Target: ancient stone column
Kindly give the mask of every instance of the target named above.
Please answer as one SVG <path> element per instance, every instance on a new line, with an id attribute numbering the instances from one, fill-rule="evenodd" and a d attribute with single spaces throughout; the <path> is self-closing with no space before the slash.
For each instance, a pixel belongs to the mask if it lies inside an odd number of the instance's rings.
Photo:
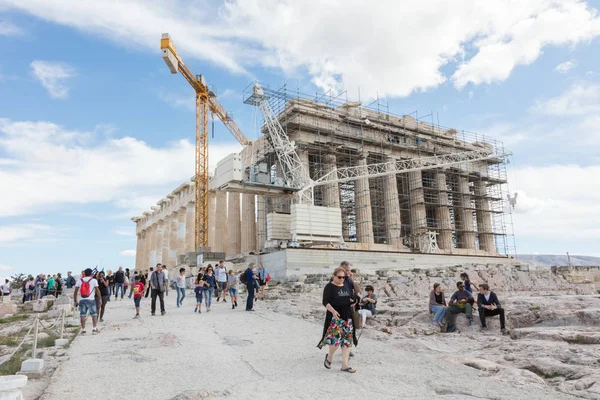
<path id="1" fill-rule="evenodd" d="M 164 221 L 165 220 L 161 220 L 156 223 L 155 241 L 156 240 L 155 244 L 156 254 L 155 260 L 155 264 L 159 263 L 163 263 L 163 251 L 164 243 L 163 245 L 164 231 L 165 226 Z"/>
<path id="2" fill-rule="evenodd" d="M 448 250 L 453 248 L 452 231 L 448 194 L 448 189 L 446 179 L 446 174 L 442 172 L 436 172 L 436 182 L 438 190 L 438 206 L 435 210 L 436 219 L 438 222 L 438 229 L 437 244 L 440 249 Z"/>
<path id="3" fill-rule="evenodd" d="M 165 216 L 163 222 L 164 227 L 163 229 L 162 252 L 162 264 L 163 264 L 170 268 L 174 265 L 169 264 L 169 248 L 170 238 L 171 226 L 170 221 L 168 216 Z"/>
<path id="4" fill-rule="evenodd" d="M 416 237 L 426 232 L 427 230 L 426 210 L 425 208 L 422 175 L 421 171 L 408 172 L 411 213 L 411 226 L 412 234 Z"/>
<path id="5" fill-rule="evenodd" d="M 334 183 L 323 186 L 324 202 L 324 206 L 339 208 L 340 206 L 340 196 L 339 187 L 338 183 Z M 337 167 L 336 158 L 335 154 L 326 154 L 324 157 L 324 164 L 323 162 L 324 174 L 334 173 L 330 176 L 333 179 L 337 178 Z"/>
<path id="6" fill-rule="evenodd" d="M 225 243 L 227 243 L 227 219 L 227 193 L 221 190 L 217 190 L 215 196 L 216 196 L 215 211 L 215 231 L 214 252 L 226 252 L 226 248 Z"/>
<path id="7" fill-rule="evenodd" d="M 186 217 L 187 211 L 185 207 L 183 207 L 178 210 L 177 215 L 177 219 L 178 223 L 177 228 L 177 257 L 184 256 L 186 252 L 185 246 L 186 230 Z"/>
<path id="8" fill-rule="evenodd" d="M 157 251 L 156 242 L 157 244 L 157 229 L 158 227 L 156 223 L 148 227 L 149 247 L 148 245 L 149 262 L 150 266 L 154 267 L 157 263 L 156 259 Z"/>
<path id="9" fill-rule="evenodd" d="M 258 251 L 262 250 L 265 244 L 266 240 L 266 202 L 264 196 L 257 196 L 256 203 L 257 201 L 257 220 L 256 227 L 257 237 L 256 250 Z"/>
<path id="10" fill-rule="evenodd" d="M 214 251 L 215 244 L 216 226 L 216 209 L 215 205 L 216 197 L 216 193 L 213 191 L 209 191 L 208 196 L 208 236 L 209 234 L 208 245 L 210 251 Z"/>
<path id="11" fill-rule="evenodd" d="M 176 211 L 168 217 L 168 221 L 170 225 L 169 245 L 168 256 L 168 266 L 171 267 L 175 266 L 179 264 L 177 257 L 178 233 L 178 216 Z"/>
<path id="12" fill-rule="evenodd" d="M 356 220 L 356 227 L 357 241 L 361 243 L 371 244 L 374 243 L 372 216 L 369 182 L 368 178 L 356 179 L 355 186 Z M 366 157 L 361 157 L 358 164 L 363 167 L 360 172 L 366 174 L 367 170 L 367 164 Z"/>
<path id="13" fill-rule="evenodd" d="M 142 232 L 143 244 L 142 248 L 141 267 L 144 271 L 150 267 L 149 250 L 150 252 L 150 235 L 148 227 L 147 229 L 146 229 Z"/>
<path id="14" fill-rule="evenodd" d="M 255 198 L 254 194 L 243 193 L 242 196 L 242 210 L 241 233 L 241 254 L 247 254 L 256 250 L 256 236 L 257 238 L 256 225 Z"/>
<path id="15" fill-rule="evenodd" d="M 185 239 L 185 253 L 195 253 L 195 203 L 191 202 L 186 205 L 186 220 L 185 224 L 186 228 Z"/>
<path id="16" fill-rule="evenodd" d="M 384 197 L 385 213 L 387 233 L 387 244 L 398 248 L 402 248 L 404 247 L 401 236 L 401 221 L 399 199 L 396 174 L 392 175 L 388 175 L 384 177 Z M 385 161 L 390 162 L 395 161 L 395 158 L 391 157 L 387 157 Z"/>
<path id="17" fill-rule="evenodd" d="M 241 253 L 241 231 L 240 208 L 240 194 L 230 192 L 228 198 L 227 228 L 228 236 L 226 250 L 226 254 L 228 258 L 233 257 Z"/>
<path id="18" fill-rule="evenodd" d="M 491 253 L 497 253 L 494 242 L 492 219 L 490 203 L 488 197 L 486 182 L 484 181 L 474 181 L 474 187 L 476 198 L 476 215 L 479 244 L 480 250 L 484 250 Z"/>
<path id="19" fill-rule="evenodd" d="M 455 219 L 457 219 L 457 227 L 460 247 L 467 249 L 476 249 L 475 240 L 475 236 L 473 220 L 473 211 L 471 208 L 471 199 L 468 176 L 464 175 L 459 175 L 457 178 L 458 200 L 459 208 L 455 210 Z"/>
<path id="20" fill-rule="evenodd" d="M 136 250 L 135 269 L 139 271 L 140 270 L 142 269 L 142 248 L 143 238 L 142 233 L 139 233 L 135 236 L 137 237 Z"/>

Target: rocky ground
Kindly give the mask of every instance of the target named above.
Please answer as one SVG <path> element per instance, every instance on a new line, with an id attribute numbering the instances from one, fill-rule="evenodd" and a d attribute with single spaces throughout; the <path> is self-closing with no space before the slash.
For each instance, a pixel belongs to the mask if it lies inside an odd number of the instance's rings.
<path id="1" fill-rule="evenodd" d="M 321 366 L 325 352 L 315 348 L 321 333 L 324 314 L 320 296 L 329 276 L 298 276 L 283 284 L 271 284 L 264 301 L 257 301 L 256 314 L 232 309 L 229 303 L 214 305 L 211 313 L 194 314 L 190 290 L 184 308 L 175 308 L 174 292 L 167 298 L 167 316 L 149 317 L 149 300 L 143 300 L 142 320 L 133 320 L 133 303 L 129 300 L 109 303 L 100 335 L 76 336 L 68 350 L 48 346 L 41 349 L 47 368 L 43 378 L 30 380 L 25 391 L 25 399 L 104 399 L 115 393 L 126 394 L 128 398 L 187 399 L 222 398 L 327 398 L 349 396 L 388 399 L 406 398 L 417 399 L 553 399 L 600 399 L 600 298 L 592 281 L 576 285 L 546 270 L 505 269 L 498 266 L 459 266 L 440 270 L 380 271 L 372 275 L 357 274 L 357 283 L 374 285 L 379 298 L 378 314 L 360 333 L 360 342 L 351 363 L 358 371 L 355 375 L 339 372 L 339 354 L 330 372 Z M 459 273 L 464 270 L 469 273 L 474 283 L 487 282 L 499 296 L 507 313 L 508 336 L 501 336 L 497 317 L 488 321 L 489 330 L 480 333 L 478 325 L 468 326 L 463 316 L 458 317 L 459 333 L 443 333 L 433 324 L 427 310 L 428 294 L 433 283 L 441 282 L 449 298 Z M 25 314 L 27 319 L 0 325 L 0 336 L 19 336 L 31 323 L 33 314 Z M 55 320 L 56 310 L 39 313 L 47 326 Z M 0 346 L 0 355 L 7 353 L 11 346 Z M 78 328 L 69 328 L 67 335 L 74 335 Z"/>

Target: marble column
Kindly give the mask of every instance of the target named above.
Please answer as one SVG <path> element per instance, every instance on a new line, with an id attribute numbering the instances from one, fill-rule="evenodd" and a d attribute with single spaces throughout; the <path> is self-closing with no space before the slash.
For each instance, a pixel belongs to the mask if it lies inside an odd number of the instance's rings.
<path id="1" fill-rule="evenodd" d="M 257 204 L 257 220 L 256 227 L 257 237 L 256 249 L 259 253 L 263 249 L 266 241 L 266 202 L 264 196 L 257 196 L 256 200 Z"/>
<path id="2" fill-rule="evenodd" d="M 156 223 L 148 227 L 149 246 L 148 250 L 149 260 L 149 266 L 153 267 L 157 264 L 156 258 L 157 260 L 157 249 L 156 245 L 157 241 L 157 229 L 158 227 Z"/>
<path id="3" fill-rule="evenodd" d="M 458 222 L 457 227 L 459 239 L 459 244 L 461 248 L 470 249 L 476 249 L 473 219 L 473 212 L 471 208 L 471 199 L 468 176 L 464 175 L 459 175 L 457 178 L 457 183 L 459 195 L 459 207 L 457 211 L 455 208 L 455 215 L 458 216 Z"/>
<path id="4" fill-rule="evenodd" d="M 215 208 L 215 231 L 214 252 L 226 252 L 227 234 L 228 227 L 227 226 L 227 193 L 221 190 L 217 190 L 215 195 L 216 199 Z"/>
<path id="5" fill-rule="evenodd" d="M 162 252 L 162 264 L 170 268 L 172 266 L 169 262 L 169 253 L 170 235 L 171 229 L 170 218 L 167 216 L 165 216 L 163 222 L 164 227 L 163 229 Z"/>
<path id="6" fill-rule="evenodd" d="M 340 208 L 340 196 L 339 187 L 338 183 L 334 183 L 323 186 L 324 202 L 324 206 L 331 207 Z M 330 177 L 333 179 L 337 178 L 337 167 L 336 158 L 335 154 L 326 154 L 324 157 L 323 168 L 324 166 L 324 174 L 334 173 Z"/>
<path id="7" fill-rule="evenodd" d="M 143 257 L 142 251 L 142 247 L 143 237 L 141 232 L 136 235 L 137 239 L 136 248 L 136 250 L 135 269 L 139 271 L 140 270 L 142 269 L 142 255 Z"/>
<path id="8" fill-rule="evenodd" d="M 177 228 L 177 254 L 178 260 L 180 256 L 185 256 L 186 251 L 185 247 L 186 229 L 186 216 L 187 212 L 185 207 L 183 207 L 178 210 L 177 215 L 177 222 L 178 220 Z"/>
<path id="9" fill-rule="evenodd" d="M 242 196 L 242 210 L 241 233 L 241 253 L 246 254 L 256 251 L 256 226 L 255 195 L 244 193 Z"/>
<path id="10" fill-rule="evenodd" d="M 438 190 L 438 205 L 435 210 L 436 219 L 438 224 L 438 230 L 437 243 L 439 248 L 445 250 L 453 249 L 452 232 L 448 194 L 448 190 L 446 178 L 446 174 L 442 172 L 436 172 L 436 183 Z"/>
<path id="11" fill-rule="evenodd" d="M 208 245 L 210 251 L 214 251 L 215 246 L 216 224 L 216 209 L 215 205 L 216 197 L 216 193 L 213 191 L 209 191 L 208 196 L 208 236 L 209 234 Z"/>
<path id="12" fill-rule="evenodd" d="M 185 253 L 195 253 L 195 202 L 191 202 L 186 205 L 186 220 L 185 225 L 186 229 L 185 238 Z"/>
<path id="13" fill-rule="evenodd" d="M 169 245 L 168 256 L 168 266 L 171 267 L 177 266 L 179 264 L 179 260 L 177 258 L 178 231 L 178 216 L 176 211 L 168 217 L 168 221 L 170 225 Z"/>
<path id="14" fill-rule="evenodd" d="M 142 233 L 143 243 L 142 248 L 141 269 L 144 271 L 149 268 L 150 264 L 149 256 L 150 246 L 150 237 L 149 230 L 147 227 Z"/>
<path id="15" fill-rule="evenodd" d="M 355 181 L 355 192 L 356 214 L 356 229 L 357 241 L 361 243 L 371 244 L 374 243 L 371 202 L 370 193 L 369 182 L 368 178 L 360 178 Z M 367 164 L 366 157 L 361 157 L 358 164 L 361 168 L 361 174 L 366 174 L 367 170 Z"/>
<path id="16" fill-rule="evenodd" d="M 230 192 L 228 198 L 227 228 L 228 236 L 226 250 L 226 254 L 228 258 L 241 254 L 241 231 L 240 208 L 240 194 Z"/>
<path id="17" fill-rule="evenodd" d="M 474 181 L 474 187 L 476 198 L 476 215 L 479 244 L 480 250 L 484 250 L 490 253 L 495 253 L 497 252 L 495 247 L 494 240 L 491 210 L 490 203 L 488 197 L 486 182 L 484 181 Z"/>
<path id="18" fill-rule="evenodd" d="M 163 250 L 164 244 L 163 246 L 164 231 L 165 227 L 164 220 L 161 220 L 156 223 L 156 227 L 155 238 L 156 242 L 155 247 L 156 251 L 155 264 L 159 263 L 163 264 Z"/>
<path id="19" fill-rule="evenodd" d="M 422 175 L 421 171 L 408 172 L 410 198 L 411 212 L 411 229 L 413 235 L 420 235 L 426 232 L 427 230 L 426 210 L 425 208 Z"/>
<path id="20" fill-rule="evenodd" d="M 387 233 L 387 244 L 397 248 L 404 247 L 401 236 L 401 220 L 399 198 L 396 174 L 384 176 L 384 196 L 385 214 Z M 385 161 L 390 162 L 395 161 L 395 158 L 391 157 L 387 157 Z"/>

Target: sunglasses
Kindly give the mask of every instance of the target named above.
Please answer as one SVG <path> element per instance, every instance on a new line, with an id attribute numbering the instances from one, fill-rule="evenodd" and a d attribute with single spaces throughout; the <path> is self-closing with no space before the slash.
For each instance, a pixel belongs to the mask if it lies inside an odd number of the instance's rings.
<path id="1" fill-rule="evenodd" d="M 336 276 L 336 278 L 340 279 L 344 279 L 345 278 L 345 274 L 344 276 Z"/>

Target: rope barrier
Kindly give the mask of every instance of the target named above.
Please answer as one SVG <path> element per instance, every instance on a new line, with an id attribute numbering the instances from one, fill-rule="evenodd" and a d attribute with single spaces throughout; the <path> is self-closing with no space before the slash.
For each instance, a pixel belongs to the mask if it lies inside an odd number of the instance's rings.
<path id="1" fill-rule="evenodd" d="M 22 340 L 13 352 L 8 355 L 2 357 L 7 357 L 3 359 L 5 360 L 0 360 L 0 366 L 12 358 L 20 349 L 24 343 L 27 337 L 31 332 L 33 329 L 35 325 L 35 321 L 38 317 L 36 316 L 34 320 L 34 324 L 30 327 L 29 331 L 25 334 Z"/>

